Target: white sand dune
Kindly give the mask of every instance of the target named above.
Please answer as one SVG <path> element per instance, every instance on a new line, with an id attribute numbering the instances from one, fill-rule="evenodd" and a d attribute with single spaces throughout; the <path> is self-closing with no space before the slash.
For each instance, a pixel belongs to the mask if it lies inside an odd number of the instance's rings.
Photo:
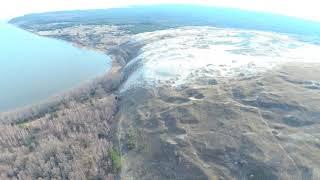
<path id="1" fill-rule="evenodd" d="M 169 82 L 173 85 L 180 85 L 186 83 L 195 76 L 208 76 L 218 78 L 225 78 L 237 76 L 251 76 L 274 68 L 281 64 L 295 61 L 302 62 L 320 62 L 320 46 L 310 43 L 301 41 L 297 38 L 293 36 L 268 32 L 206 27 L 183 27 L 183 28 L 164 30 L 139 34 L 134 36 L 135 41 L 145 44 L 141 50 L 138 56 L 127 65 L 126 69 L 134 69 L 127 81 L 124 85 L 123 90 L 139 85 L 160 85 Z"/>

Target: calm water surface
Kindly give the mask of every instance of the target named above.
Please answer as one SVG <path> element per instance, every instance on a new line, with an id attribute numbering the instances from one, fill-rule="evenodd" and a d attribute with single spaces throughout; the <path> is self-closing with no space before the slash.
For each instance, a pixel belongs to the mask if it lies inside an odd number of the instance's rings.
<path id="1" fill-rule="evenodd" d="M 106 72 L 111 67 L 111 61 L 109 57 L 101 53 L 78 48 L 74 47 L 69 43 L 53 39 L 38 36 L 4 23 L 0 23 L 0 112 L 39 102 L 49 97 L 69 89 Z"/>

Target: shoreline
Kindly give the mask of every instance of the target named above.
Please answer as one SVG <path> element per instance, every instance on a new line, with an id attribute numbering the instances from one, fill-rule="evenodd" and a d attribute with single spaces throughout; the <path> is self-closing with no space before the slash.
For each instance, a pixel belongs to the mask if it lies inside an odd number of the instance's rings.
<path id="1" fill-rule="evenodd" d="M 107 78 L 109 77 L 117 71 L 119 65 L 113 56 L 108 54 L 108 53 L 101 49 L 94 48 L 86 46 L 77 42 L 69 41 L 60 38 L 47 36 L 44 36 L 40 34 L 35 31 L 32 31 L 28 29 L 25 29 L 19 26 L 6 22 L 8 23 L 3 23 L 5 24 L 26 32 L 33 34 L 40 37 L 55 40 L 69 45 L 80 50 L 86 51 L 90 51 L 96 53 L 98 53 L 106 57 L 104 61 L 109 62 L 108 69 L 103 71 L 101 74 L 96 75 L 91 78 L 83 80 L 72 86 L 68 88 L 62 89 L 58 92 L 52 94 L 38 101 L 33 103 L 29 103 L 25 105 L 15 107 L 7 109 L 1 110 L 0 111 L 0 116 L 1 116 L 19 111 L 23 111 L 30 108 L 42 106 L 45 104 L 51 103 L 56 101 L 60 101 L 61 97 L 64 97 L 73 92 L 93 84 L 98 80 L 102 78 Z M 111 70 L 113 72 L 110 74 Z"/>

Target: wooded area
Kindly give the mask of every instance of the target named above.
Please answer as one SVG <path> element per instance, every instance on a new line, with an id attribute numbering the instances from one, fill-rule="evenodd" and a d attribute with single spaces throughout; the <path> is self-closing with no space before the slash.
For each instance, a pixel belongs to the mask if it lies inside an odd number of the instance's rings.
<path id="1" fill-rule="evenodd" d="M 120 77 L 110 75 L 99 78 L 92 82 L 82 86 L 67 93 L 58 98 L 43 104 L 11 112 L 0 114 L 0 179 L 114 179 L 117 173 L 120 169 L 121 162 L 114 162 L 121 160 L 117 149 L 114 145 L 116 124 L 114 117 L 117 111 L 117 105 L 118 97 L 112 93 L 120 83 Z"/>

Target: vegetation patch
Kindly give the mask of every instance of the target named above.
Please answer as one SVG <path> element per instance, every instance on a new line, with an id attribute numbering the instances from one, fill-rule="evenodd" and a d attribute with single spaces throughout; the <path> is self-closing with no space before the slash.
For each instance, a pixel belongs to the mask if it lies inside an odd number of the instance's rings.
<path id="1" fill-rule="evenodd" d="M 109 150 L 109 157 L 111 158 L 112 168 L 113 172 L 116 173 L 120 171 L 121 169 L 121 157 L 120 152 L 112 148 L 112 149 Z"/>
<path id="2" fill-rule="evenodd" d="M 34 135 L 30 135 L 26 137 L 24 141 L 24 145 L 29 148 L 30 151 L 33 151 L 37 144 L 37 141 L 35 136 Z"/>
<path id="3" fill-rule="evenodd" d="M 133 130 L 131 129 L 129 129 L 128 133 L 126 135 L 126 146 L 128 150 L 132 150 L 136 148 L 136 136 Z"/>
<path id="4" fill-rule="evenodd" d="M 31 126 L 27 123 L 21 123 L 17 125 L 19 126 L 18 127 L 22 129 L 27 129 Z"/>

